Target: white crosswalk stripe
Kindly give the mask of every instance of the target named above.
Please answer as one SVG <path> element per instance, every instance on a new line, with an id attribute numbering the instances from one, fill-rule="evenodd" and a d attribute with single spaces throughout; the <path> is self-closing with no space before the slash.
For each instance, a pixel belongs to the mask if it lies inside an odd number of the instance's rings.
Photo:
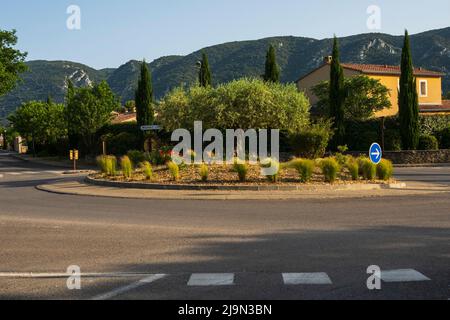
<path id="1" fill-rule="evenodd" d="M 428 281 L 432 280 L 421 273 L 413 269 L 400 269 L 398 270 L 392 270 L 382 271 L 381 274 L 381 280 L 387 283 L 404 282 L 417 282 Z"/>
<path id="2" fill-rule="evenodd" d="M 40 175 L 49 174 L 60 175 L 64 173 L 64 171 L 47 170 L 45 171 L 27 171 L 9 172 L 4 172 L 3 175 L 15 176 L 28 175 Z"/>
<path id="3" fill-rule="evenodd" d="M 284 284 L 287 285 L 331 285 L 332 282 L 329 276 L 325 273 L 285 273 L 281 276 L 283 276 Z"/>
<path id="4" fill-rule="evenodd" d="M 226 286 L 233 285 L 234 283 L 234 274 L 230 273 L 225 273 L 227 274 L 192 274 L 187 285 L 192 287 L 195 286 Z"/>

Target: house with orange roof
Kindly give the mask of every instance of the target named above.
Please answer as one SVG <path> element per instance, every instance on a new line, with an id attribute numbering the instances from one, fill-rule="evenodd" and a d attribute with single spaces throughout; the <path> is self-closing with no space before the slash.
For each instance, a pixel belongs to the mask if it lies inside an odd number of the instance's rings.
<path id="1" fill-rule="evenodd" d="M 376 113 L 376 117 L 385 117 L 397 115 L 399 111 L 398 102 L 398 95 L 401 71 L 400 66 L 342 63 L 345 77 L 364 75 L 377 80 L 389 89 L 392 107 Z M 445 115 L 450 115 L 450 101 L 442 99 L 442 78 L 445 74 L 420 68 L 414 68 L 414 74 L 417 80 L 417 88 L 419 99 L 419 103 L 420 113 L 424 115 L 434 115 L 438 114 Z M 297 86 L 299 90 L 305 92 L 313 106 L 318 102 L 318 98 L 311 92 L 313 87 L 323 81 L 329 80 L 332 57 L 326 57 L 322 65 L 301 78 L 297 82 Z"/>

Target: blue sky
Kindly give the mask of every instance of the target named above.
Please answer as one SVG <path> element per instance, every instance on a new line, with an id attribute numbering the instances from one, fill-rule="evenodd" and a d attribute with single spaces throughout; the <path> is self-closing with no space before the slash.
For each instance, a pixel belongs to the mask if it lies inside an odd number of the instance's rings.
<path id="1" fill-rule="evenodd" d="M 149 61 L 165 55 L 180 54 L 187 54 L 207 46 L 231 41 L 257 39 L 273 36 L 285 35 L 302 36 L 322 39 L 334 35 L 343 36 L 370 32 L 366 24 L 368 17 L 366 11 L 369 5 L 378 5 L 381 9 L 381 33 L 401 34 L 406 27 L 413 33 L 450 26 L 450 1 L 446 0 L 410 1 L 406 0 L 316 0 L 312 1 L 294 0 L 155 0 L 41 0 L 35 1 L 25 0 L 3 1 L 0 13 L 0 29 L 17 29 L 19 37 L 19 48 L 29 53 L 28 59 L 69 60 L 84 63 L 96 68 L 117 67 L 131 59 L 141 59 L 145 57 Z M 81 8 L 81 30 L 70 30 L 66 27 L 67 7 L 74 4 Z"/>

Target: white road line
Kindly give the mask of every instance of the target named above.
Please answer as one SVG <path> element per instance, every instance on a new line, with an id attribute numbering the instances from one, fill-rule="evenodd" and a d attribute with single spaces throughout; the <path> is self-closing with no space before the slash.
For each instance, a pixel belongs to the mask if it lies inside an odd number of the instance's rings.
<path id="1" fill-rule="evenodd" d="M 285 285 L 329 285 L 333 283 L 326 273 L 282 273 L 283 279 Z"/>
<path id="2" fill-rule="evenodd" d="M 383 271 L 381 273 L 381 277 L 382 281 L 389 283 L 404 282 L 412 282 L 431 281 L 431 279 L 430 279 L 421 273 L 413 269 L 401 269 L 397 270 L 393 270 Z"/>
<path id="3" fill-rule="evenodd" d="M 4 178 L 4 175 L 2 174 L 0 174 L 0 178 Z"/>
<path id="4" fill-rule="evenodd" d="M 47 170 L 49 171 L 44 171 L 45 173 L 56 174 L 61 174 L 65 171 L 53 171 Z"/>
<path id="5" fill-rule="evenodd" d="M 192 274 L 187 285 L 190 286 L 229 286 L 234 284 L 234 274 L 230 273 L 226 274 Z"/>
<path id="6" fill-rule="evenodd" d="M 13 273 L 15 272 L 8 273 L 0 273 L 0 278 L 17 278 L 28 279 L 51 278 L 67 278 L 71 276 L 71 274 L 65 273 Z M 146 277 L 153 276 L 153 274 L 143 273 L 81 273 L 81 277 L 88 278 L 127 278 Z"/>
<path id="7" fill-rule="evenodd" d="M 21 175 L 24 173 L 22 172 L 7 172 L 6 174 L 16 176 Z"/>
<path id="8" fill-rule="evenodd" d="M 24 171 L 23 174 L 30 175 L 34 175 L 39 174 L 42 172 L 30 171 Z"/>
<path id="9" fill-rule="evenodd" d="M 142 279 L 139 281 L 123 287 L 116 289 L 104 294 L 92 298 L 92 300 L 108 300 L 117 296 L 136 289 L 166 277 L 166 275 L 164 274 L 158 274 Z"/>

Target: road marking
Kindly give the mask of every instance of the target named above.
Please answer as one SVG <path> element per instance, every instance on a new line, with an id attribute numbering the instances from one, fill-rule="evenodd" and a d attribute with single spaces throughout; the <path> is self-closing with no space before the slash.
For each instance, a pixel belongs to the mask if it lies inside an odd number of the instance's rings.
<path id="1" fill-rule="evenodd" d="M 389 283 L 404 282 L 414 282 L 431 281 L 431 279 L 430 279 L 421 273 L 413 269 L 401 269 L 397 270 L 381 271 L 381 279 L 385 282 Z"/>
<path id="2" fill-rule="evenodd" d="M 189 281 L 187 285 L 190 286 L 229 286 L 234 284 L 234 274 L 232 273 L 228 273 L 226 274 L 192 274 Z"/>
<path id="3" fill-rule="evenodd" d="M 0 178 L 4 178 L 4 175 L 2 174 L 0 174 Z"/>
<path id="4" fill-rule="evenodd" d="M 6 174 L 16 176 L 24 174 L 21 172 L 7 172 Z"/>
<path id="5" fill-rule="evenodd" d="M 10 273 L 0 273 L 0 278 L 16 278 L 29 279 L 50 278 L 67 278 L 71 276 L 71 274 L 65 273 L 16 273 L 12 272 Z M 127 278 L 146 277 L 153 276 L 153 274 L 143 273 L 83 273 L 79 276 L 86 278 Z"/>
<path id="6" fill-rule="evenodd" d="M 92 298 L 92 300 L 108 300 L 115 297 L 136 289 L 138 288 L 149 284 L 166 277 L 166 275 L 164 274 L 156 274 L 151 276 L 150 276 L 140 280 L 139 281 L 123 287 L 116 289 L 104 294 Z"/>
<path id="7" fill-rule="evenodd" d="M 32 171 L 24 171 L 23 174 L 29 175 L 33 175 L 40 174 L 40 172 Z"/>
<path id="8" fill-rule="evenodd" d="M 282 274 L 285 285 L 329 285 L 333 283 L 326 273 L 284 273 Z"/>

